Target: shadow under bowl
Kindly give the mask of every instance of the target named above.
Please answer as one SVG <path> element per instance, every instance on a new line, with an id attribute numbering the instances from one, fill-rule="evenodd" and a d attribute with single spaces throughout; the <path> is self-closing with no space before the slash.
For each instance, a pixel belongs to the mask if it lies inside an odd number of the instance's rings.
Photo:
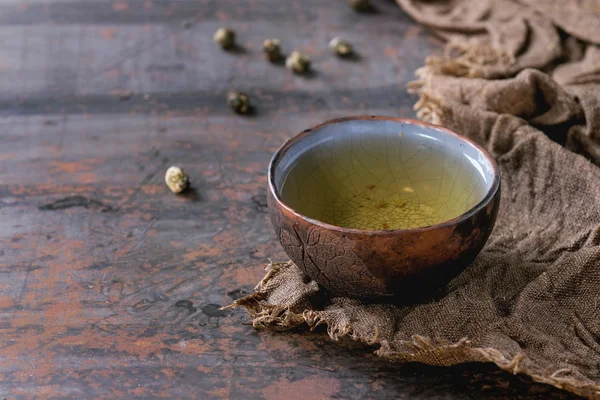
<path id="1" fill-rule="evenodd" d="M 333 294 L 364 298 L 373 298 L 393 296 L 404 302 L 411 302 L 434 296 L 454 277 L 470 264 L 483 247 L 493 228 L 500 202 L 500 174 L 495 160 L 483 149 L 471 141 L 445 128 L 413 120 L 371 116 L 359 116 L 333 120 L 304 131 L 286 142 L 273 156 L 268 170 L 268 207 L 275 232 L 286 253 L 305 274 Z"/>

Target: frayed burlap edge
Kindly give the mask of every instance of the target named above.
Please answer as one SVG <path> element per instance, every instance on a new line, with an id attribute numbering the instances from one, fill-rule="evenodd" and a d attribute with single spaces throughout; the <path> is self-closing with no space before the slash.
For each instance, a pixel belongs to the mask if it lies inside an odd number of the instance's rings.
<path id="1" fill-rule="evenodd" d="M 535 363 L 521 352 L 511 357 L 492 347 L 473 347 L 469 338 L 464 338 L 455 343 L 442 343 L 425 336 L 416 334 L 408 341 L 399 342 L 405 349 L 393 348 L 388 341 L 380 338 L 379 330 L 376 326 L 372 335 L 362 335 L 354 331 L 352 324 L 336 324 L 329 320 L 322 312 L 315 310 L 306 310 L 301 313 L 292 312 L 289 307 L 276 306 L 264 303 L 270 293 L 265 290 L 266 284 L 282 269 L 294 264 L 290 261 L 282 263 L 271 262 L 265 267 L 266 275 L 256 286 L 253 293 L 237 300 L 232 304 L 222 308 L 227 309 L 243 306 L 252 317 L 252 326 L 258 329 L 281 331 L 293 329 L 305 324 L 312 330 L 321 325 L 326 325 L 328 336 L 336 342 L 345 337 L 370 345 L 380 346 L 374 353 L 380 357 L 401 362 L 416 362 L 438 366 L 449 366 L 471 362 L 492 362 L 501 369 L 513 374 L 525 374 L 537 382 L 548 384 L 590 399 L 600 399 L 600 385 L 583 383 L 578 380 L 562 376 L 569 373 L 569 369 L 562 368 L 552 372 L 546 371 L 541 375 L 524 366 L 524 361 L 535 367 Z"/>
<path id="2" fill-rule="evenodd" d="M 425 65 L 414 72 L 418 79 L 408 83 L 408 93 L 417 94 L 421 97 L 414 106 L 418 118 L 426 122 L 443 125 L 443 114 L 440 100 L 433 97 L 427 91 L 429 78 L 437 75 L 453 77 L 490 79 L 489 72 L 489 67 L 493 66 L 508 70 L 516 64 L 516 60 L 514 56 L 496 48 L 490 44 L 478 44 L 455 40 L 446 44 L 443 56 L 428 56 L 425 60 Z"/>
<path id="3" fill-rule="evenodd" d="M 503 67 L 501 69 L 508 69 L 516 64 L 516 59 L 511 55 L 501 50 L 496 49 L 490 44 L 475 44 L 458 41 L 451 41 L 445 45 L 445 51 L 443 56 L 428 56 L 425 60 L 425 66 L 416 71 L 417 75 L 426 70 L 430 73 L 440 75 L 470 78 L 490 78 L 490 67 Z"/>
<path id="4" fill-rule="evenodd" d="M 458 59 L 447 56 L 441 57 L 428 56 L 425 61 L 425 66 L 418 69 L 415 73 L 418 79 L 408 83 L 408 93 L 419 95 L 419 99 L 412 108 L 416 111 L 417 118 L 423 121 L 439 125 L 443 125 L 443 119 L 444 113 L 441 100 L 435 97 L 427 91 L 430 78 L 435 75 L 444 75 L 448 76 L 478 78 L 482 77 L 477 68 L 470 65 L 466 64 Z"/>

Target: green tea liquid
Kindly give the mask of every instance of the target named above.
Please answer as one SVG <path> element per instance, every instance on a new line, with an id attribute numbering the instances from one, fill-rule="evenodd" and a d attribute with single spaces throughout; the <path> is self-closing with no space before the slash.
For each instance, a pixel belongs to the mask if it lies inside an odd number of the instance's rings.
<path id="1" fill-rule="evenodd" d="M 296 211 L 308 217 L 340 227 L 368 230 L 395 230 L 429 226 L 455 218 L 470 209 L 484 197 L 486 185 L 481 174 L 470 160 L 462 154 L 451 155 L 441 149 L 441 144 L 432 141 L 432 145 L 408 143 L 404 147 L 402 134 L 391 143 L 389 137 L 368 136 L 324 143 L 301 155 L 284 180 L 281 191 L 281 199 Z"/>

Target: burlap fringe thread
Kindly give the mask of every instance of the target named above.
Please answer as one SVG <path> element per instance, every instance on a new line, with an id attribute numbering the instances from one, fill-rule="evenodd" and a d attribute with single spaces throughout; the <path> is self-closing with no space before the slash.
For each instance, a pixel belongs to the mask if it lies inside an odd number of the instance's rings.
<path id="1" fill-rule="evenodd" d="M 388 341 L 380 338 L 378 326 L 374 328 L 373 334 L 369 336 L 356 333 L 350 324 L 338 323 L 329 320 L 325 314 L 319 311 L 307 310 L 300 314 L 291 311 L 289 307 L 273 306 L 263 302 L 269 296 L 265 288 L 270 279 L 282 269 L 291 266 L 292 262 L 271 262 L 265 267 L 266 275 L 256 286 L 253 293 L 237 300 L 232 304 L 222 308 L 227 309 L 242 306 L 247 310 L 252 319 L 252 326 L 258 329 L 268 329 L 278 331 L 290 330 L 305 324 L 312 330 L 321 325 L 326 325 L 328 336 L 336 342 L 345 337 L 370 345 L 381 346 L 373 353 L 384 358 L 401 362 L 418 362 L 431 364 L 431 359 L 435 359 L 438 366 L 450 366 L 463 363 L 466 358 L 473 362 L 492 362 L 503 370 L 516 375 L 522 373 L 531 377 L 534 381 L 554 386 L 591 399 L 600 399 L 600 386 L 589 384 L 583 384 L 566 376 L 572 371 L 568 369 L 561 369 L 542 375 L 532 373 L 520 364 L 526 356 L 520 353 L 508 360 L 501 352 L 493 348 L 472 347 L 471 341 L 464 338 L 455 343 L 442 343 L 421 335 L 413 335 L 410 341 L 400 341 L 406 350 L 399 349 L 390 345 Z"/>
<path id="2" fill-rule="evenodd" d="M 425 60 L 425 65 L 416 70 L 415 74 L 419 79 L 408 83 L 408 92 L 419 95 L 419 99 L 413 107 L 419 119 L 434 124 L 443 125 L 443 117 L 444 113 L 441 100 L 434 97 L 428 91 L 430 77 L 437 75 L 471 78 L 488 78 L 482 66 L 501 65 L 512 65 L 516 62 L 514 56 L 486 44 L 472 44 L 450 41 L 445 47 L 444 56 L 428 56 Z"/>

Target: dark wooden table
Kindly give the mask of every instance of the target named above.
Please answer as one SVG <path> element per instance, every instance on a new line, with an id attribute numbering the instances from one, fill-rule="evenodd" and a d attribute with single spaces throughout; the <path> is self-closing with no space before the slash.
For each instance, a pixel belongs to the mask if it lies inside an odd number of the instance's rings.
<path id="1" fill-rule="evenodd" d="M 266 219 L 265 174 L 270 155 L 286 139 L 309 126 L 331 118 L 355 114 L 411 116 L 415 98 L 406 94 L 405 86 L 430 52 L 439 52 L 442 46 L 390 1 L 376 0 L 377 12 L 356 15 L 343 0 L 227 0 L 127 0 L 3 0 L 0 11 L 0 398 L 61 397 L 163 397 L 303 399 L 320 398 L 460 399 L 571 398 L 567 393 L 506 374 L 486 365 L 469 365 L 446 369 L 392 364 L 373 356 L 372 349 L 352 343 L 334 343 L 323 334 L 255 332 L 243 310 L 219 311 L 219 307 L 246 293 L 261 279 L 267 258 L 286 259 Z M 314 73 L 306 77 L 295 76 L 281 66 L 266 63 L 260 51 L 264 38 L 280 37 L 286 52 L 299 47 L 313 57 Z M 193 189 L 180 197 L 170 193 L 163 181 L 166 167 L 178 164 L 190 173 Z M 228 89 L 247 90 L 257 108 L 250 118 L 232 114 L 224 100 Z M 235 27 L 242 49 L 224 53 L 212 43 L 213 32 L 222 25 Z M 327 42 L 341 34 L 354 44 L 360 56 L 353 60 L 338 60 L 329 53 Z"/>

